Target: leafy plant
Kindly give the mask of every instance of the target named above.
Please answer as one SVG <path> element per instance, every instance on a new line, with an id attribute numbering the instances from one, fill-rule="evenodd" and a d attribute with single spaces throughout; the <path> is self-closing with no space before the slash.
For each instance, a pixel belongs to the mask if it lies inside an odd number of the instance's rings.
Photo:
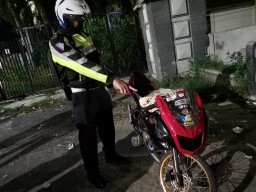
<path id="1" fill-rule="evenodd" d="M 199 59 L 191 60 L 190 62 L 190 66 L 193 72 L 197 75 L 201 73 L 201 69 L 214 69 L 220 71 L 224 75 L 228 77 L 232 74 L 234 75 L 233 79 L 237 82 L 236 85 L 231 86 L 230 89 L 234 91 L 236 93 L 241 94 L 246 93 L 248 89 L 246 81 L 246 77 L 247 65 L 246 61 L 243 55 L 239 52 L 235 52 L 229 56 L 229 60 L 230 60 L 227 64 L 222 61 L 216 56 L 211 55 Z"/>
<path id="2" fill-rule="evenodd" d="M 160 81 L 155 79 L 152 81 L 156 82 L 157 86 L 163 88 L 168 88 L 173 89 L 180 88 L 184 88 L 190 92 L 198 91 L 204 89 L 211 86 L 207 78 L 202 75 L 198 74 L 188 74 L 184 76 L 180 76 L 173 78 L 167 78 L 169 77 L 164 78 L 161 80 Z"/>
<path id="3" fill-rule="evenodd" d="M 243 55 L 239 52 L 235 52 L 229 56 L 230 61 L 227 63 L 225 63 L 222 61 L 216 56 L 212 55 L 190 61 L 190 66 L 192 71 L 196 72 L 200 72 L 201 69 L 213 69 L 221 71 L 224 74 L 228 75 L 233 74 L 240 77 L 244 78 L 244 77 L 246 73 L 246 61 Z"/>
<path id="4" fill-rule="evenodd" d="M 225 66 L 224 62 L 220 60 L 217 56 L 213 55 L 208 55 L 210 56 L 207 56 L 193 60 L 190 60 L 190 69 L 195 72 L 197 73 L 200 72 L 201 69 L 214 69 L 222 71 Z"/>
<path id="5" fill-rule="evenodd" d="M 246 60 L 244 56 L 239 52 L 235 52 L 229 56 L 230 60 L 230 62 L 224 67 L 223 72 L 225 74 L 233 74 L 241 78 L 244 78 L 246 73 L 247 67 Z"/>

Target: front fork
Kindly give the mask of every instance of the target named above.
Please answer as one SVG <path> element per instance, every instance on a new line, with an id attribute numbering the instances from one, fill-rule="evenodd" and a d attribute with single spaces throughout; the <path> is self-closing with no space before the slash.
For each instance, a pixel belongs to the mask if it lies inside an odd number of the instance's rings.
<path id="1" fill-rule="evenodd" d="M 173 167 L 175 172 L 176 178 L 175 176 L 178 185 L 179 187 L 183 187 L 184 183 L 183 185 L 183 179 L 182 174 L 180 170 L 179 161 L 180 163 L 177 150 L 174 148 L 172 149 L 173 157 Z"/>

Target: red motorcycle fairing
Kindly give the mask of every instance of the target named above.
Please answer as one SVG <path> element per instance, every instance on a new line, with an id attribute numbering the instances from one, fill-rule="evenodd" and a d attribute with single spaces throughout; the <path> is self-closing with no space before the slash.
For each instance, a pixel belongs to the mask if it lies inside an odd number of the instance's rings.
<path id="1" fill-rule="evenodd" d="M 157 105 L 162 119 L 166 125 L 171 136 L 174 141 L 175 144 L 180 153 L 191 155 L 191 156 L 195 154 L 201 150 L 203 146 L 204 140 L 205 129 L 204 128 L 204 118 L 203 111 L 202 102 L 198 94 L 196 92 L 194 95 L 196 104 L 197 112 L 197 122 L 195 125 L 191 126 L 185 126 L 180 124 L 175 118 L 172 114 L 165 100 L 159 95 L 156 98 L 156 105 Z"/>

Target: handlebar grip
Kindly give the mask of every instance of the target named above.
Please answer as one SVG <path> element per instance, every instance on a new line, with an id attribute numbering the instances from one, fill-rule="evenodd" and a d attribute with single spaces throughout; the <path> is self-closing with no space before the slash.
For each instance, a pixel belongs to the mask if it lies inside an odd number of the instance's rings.
<path id="1" fill-rule="evenodd" d="M 144 108 L 143 107 L 143 111 L 147 111 L 157 107 L 156 104 L 153 104 L 148 106 Z"/>

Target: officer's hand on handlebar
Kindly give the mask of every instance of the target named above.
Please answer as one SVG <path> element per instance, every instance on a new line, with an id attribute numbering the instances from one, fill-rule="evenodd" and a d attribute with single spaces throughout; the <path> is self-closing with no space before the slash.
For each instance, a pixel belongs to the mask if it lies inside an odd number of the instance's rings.
<path id="1" fill-rule="evenodd" d="M 130 92 L 130 90 L 137 91 L 136 89 L 130 86 L 125 82 L 117 77 L 115 77 L 115 79 L 113 81 L 113 86 L 120 91 L 121 94 L 129 94 Z"/>

